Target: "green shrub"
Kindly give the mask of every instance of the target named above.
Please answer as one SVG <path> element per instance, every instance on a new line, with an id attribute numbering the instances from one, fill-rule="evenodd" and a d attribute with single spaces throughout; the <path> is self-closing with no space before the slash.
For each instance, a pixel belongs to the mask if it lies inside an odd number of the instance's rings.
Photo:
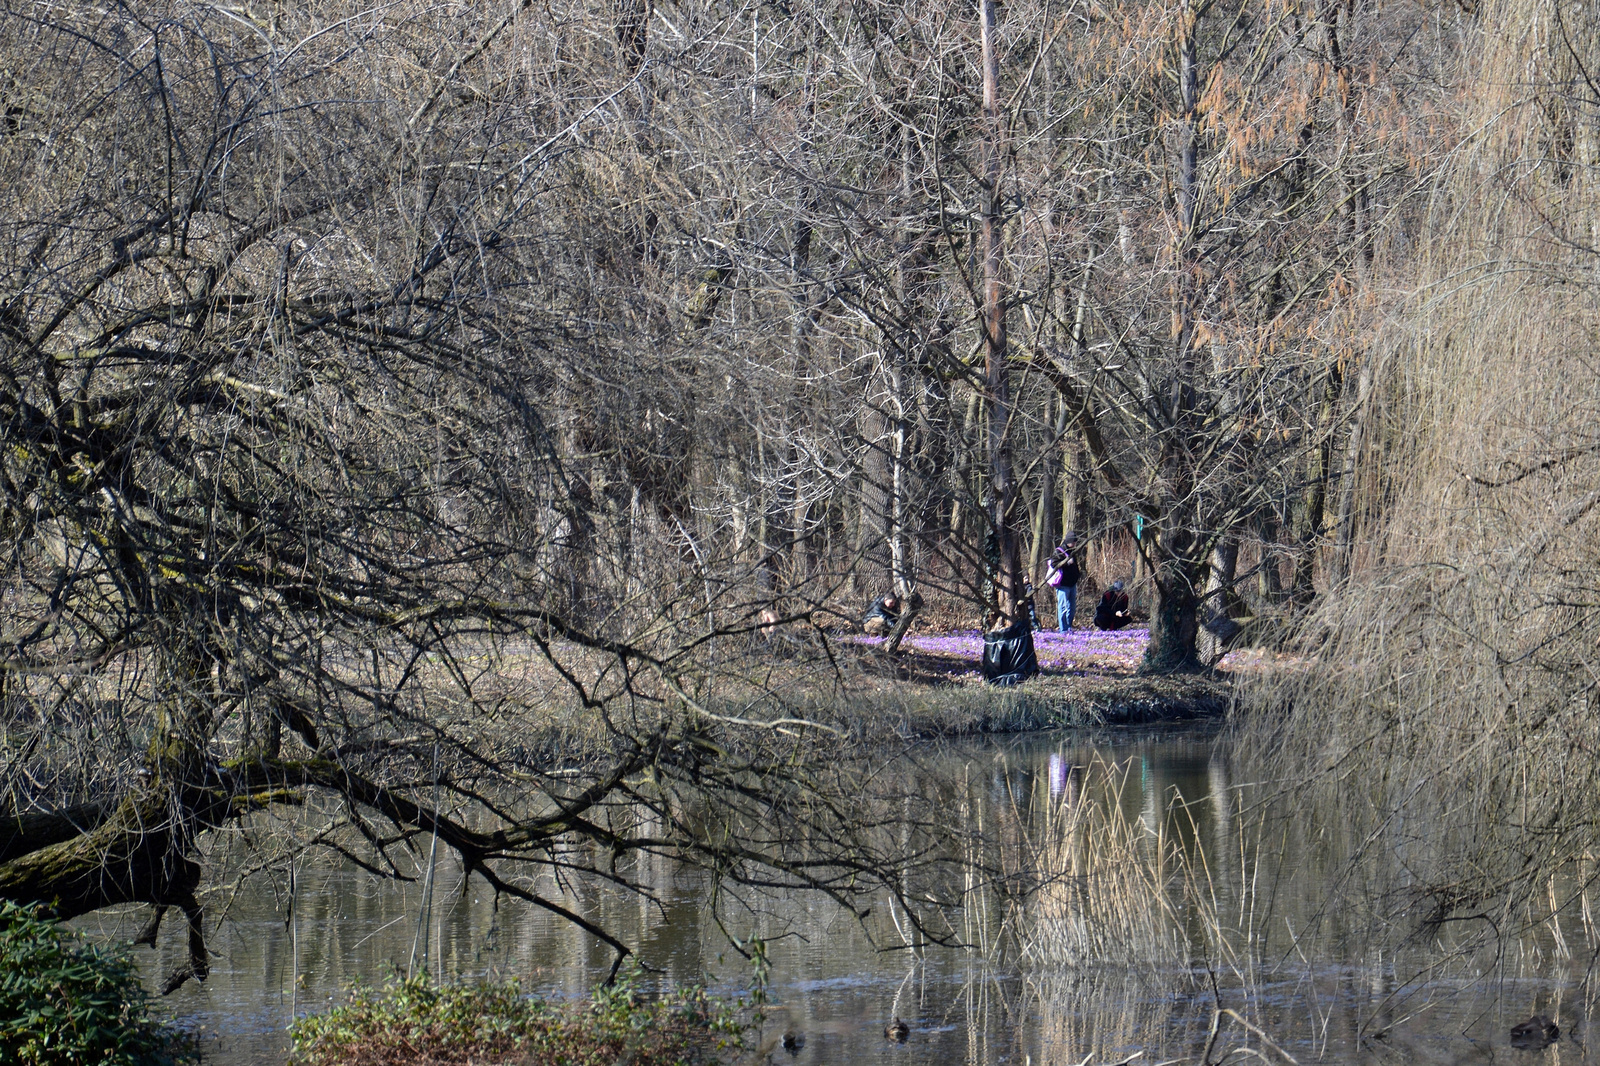
<path id="1" fill-rule="evenodd" d="M 423 978 L 397 982 L 380 989 L 356 986 L 347 1005 L 296 1021 L 292 1029 L 295 1063 L 307 1066 L 459 1066 L 510 1063 L 523 1066 L 609 1066 L 626 1058 L 633 1066 L 672 1066 L 715 1062 L 718 1051 L 740 1048 L 744 1026 L 730 1007 L 714 1005 L 698 987 L 666 999 L 645 1003 L 635 994 L 636 971 L 625 971 L 617 985 L 597 991 L 590 1005 L 553 1005 L 524 994 L 516 982 L 436 985 Z"/>
<path id="2" fill-rule="evenodd" d="M 148 994 L 139 980 L 135 965 L 121 952 L 85 945 L 72 933 L 22 907 L 0 901 L 0 1062 L 25 1066 L 92 1064 L 110 1066 L 166 1066 L 195 1060 L 193 1041 L 152 1017 Z"/>

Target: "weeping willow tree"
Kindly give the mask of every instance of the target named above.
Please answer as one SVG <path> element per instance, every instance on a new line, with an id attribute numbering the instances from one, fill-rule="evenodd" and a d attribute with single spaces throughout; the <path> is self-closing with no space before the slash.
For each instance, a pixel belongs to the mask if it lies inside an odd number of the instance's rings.
<path id="1" fill-rule="evenodd" d="M 1313 616 L 1305 636 L 1313 670 L 1265 690 L 1253 733 L 1280 755 L 1284 771 L 1326 797 L 1333 816 L 1366 830 L 1397 891 L 1389 904 L 1431 922 L 1478 920 L 1485 934 L 1545 918 L 1591 879 L 1596 805 L 1591 783 L 1600 769 L 1600 580 L 1600 376 L 1594 338 L 1599 335 L 1600 95 L 1594 88 L 1600 20 L 1584 5 L 1508 0 L 1480 8 L 1462 77 L 1469 90 L 1443 130 L 1458 130 L 1426 227 L 1418 236 L 1423 281 L 1370 352 L 1377 367 L 1369 432 L 1351 443 L 1355 575 Z"/>

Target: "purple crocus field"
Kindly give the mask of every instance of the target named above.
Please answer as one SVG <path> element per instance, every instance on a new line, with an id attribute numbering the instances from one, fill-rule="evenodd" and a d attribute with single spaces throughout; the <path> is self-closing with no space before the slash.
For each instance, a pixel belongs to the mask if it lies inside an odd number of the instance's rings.
<path id="1" fill-rule="evenodd" d="M 1138 665 L 1149 639 L 1149 628 L 1130 628 L 1112 632 L 1076 629 L 1065 633 L 1049 630 L 1034 632 L 1036 653 L 1042 670 L 1066 672 L 1077 671 L 1118 672 L 1131 671 Z M 939 634 L 910 634 L 902 642 L 903 648 L 941 657 L 967 660 L 976 666 L 982 659 L 983 637 L 979 630 L 962 630 Z M 858 636 L 853 641 L 868 646 L 881 645 L 885 638 Z"/>

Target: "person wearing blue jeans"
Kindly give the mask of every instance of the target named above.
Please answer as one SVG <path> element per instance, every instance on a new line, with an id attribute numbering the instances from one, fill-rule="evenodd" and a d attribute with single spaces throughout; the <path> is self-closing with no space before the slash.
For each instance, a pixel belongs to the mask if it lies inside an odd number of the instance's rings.
<path id="1" fill-rule="evenodd" d="M 1071 622 L 1075 615 L 1077 585 L 1057 587 L 1057 601 L 1058 627 L 1061 632 L 1068 632 L 1071 628 Z"/>
<path id="2" fill-rule="evenodd" d="M 1081 575 L 1081 568 L 1076 558 L 1077 538 L 1075 534 L 1068 533 L 1062 544 L 1053 553 L 1047 569 L 1047 583 L 1055 589 L 1057 601 L 1058 628 L 1062 633 L 1071 629 L 1076 606 L 1077 588 Z"/>

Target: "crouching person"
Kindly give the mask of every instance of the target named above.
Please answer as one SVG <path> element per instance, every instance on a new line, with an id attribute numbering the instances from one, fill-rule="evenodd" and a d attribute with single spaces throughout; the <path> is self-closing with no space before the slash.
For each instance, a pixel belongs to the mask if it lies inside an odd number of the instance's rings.
<path id="1" fill-rule="evenodd" d="M 887 636 L 898 621 L 900 613 L 900 603 L 896 595 L 891 592 L 880 597 L 871 604 L 863 620 L 863 631 L 870 636 Z"/>
<path id="2" fill-rule="evenodd" d="M 1094 623 L 1100 630 L 1118 630 L 1127 626 L 1131 620 L 1129 595 L 1124 591 L 1124 583 L 1117 579 L 1103 595 L 1097 606 L 1094 617 Z"/>

